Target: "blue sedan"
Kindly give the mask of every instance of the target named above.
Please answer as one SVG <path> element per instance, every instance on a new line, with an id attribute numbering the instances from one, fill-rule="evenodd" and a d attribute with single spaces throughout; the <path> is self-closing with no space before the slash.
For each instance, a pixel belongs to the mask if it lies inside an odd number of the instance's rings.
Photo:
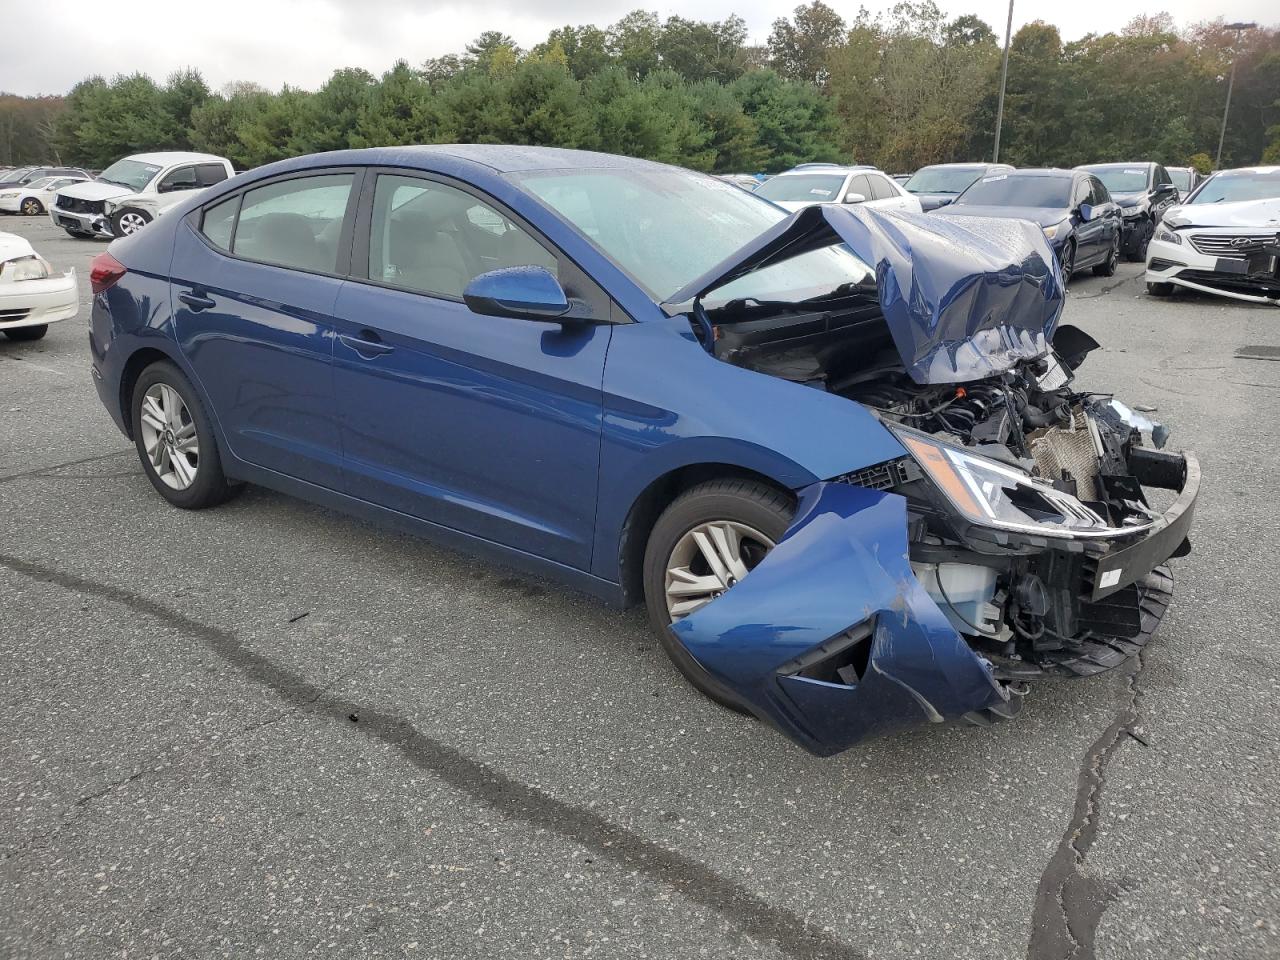
<path id="1" fill-rule="evenodd" d="M 710 176 L 628 158 L 536 147 L 441 146 L 371 149 L 301 157 L 260 168 L 214 187 L 96 257 L 92 269 L 91 366 L 100 397 L 159 494 L 180 509 L 213 507 L 252 482 L 436 539 L 621 604 L 644 603 L 669 656 L 693 685 L 725 705 L 756 715 L 814 753 L 833 754 L 868 736 L 950 719 L 985 724 L 1014 715 L 1030 680 L 1094 674 L 1132 657 L 1150 638 L 1171 596 L 1167 559 L 1185 551 L 1200 476 L 1193 455 L 1159 450 L 1167 431 L 1108 397 L 1074 390 L 1072 372 L 1096 343 L 1061 324 L 1062 273 L 1040 227 L 1025 222 L 955 221 L 830 205 L 787 211 Z M 1165 512 L 1147 507 L 1144 486 L 1177 491 Z"/>

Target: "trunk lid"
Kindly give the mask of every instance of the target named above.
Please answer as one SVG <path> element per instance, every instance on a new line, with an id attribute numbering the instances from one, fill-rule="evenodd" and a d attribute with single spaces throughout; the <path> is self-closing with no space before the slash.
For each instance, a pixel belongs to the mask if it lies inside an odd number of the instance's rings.
<path id="1" fill-rule="evenodd" d="M 882 213 L 868 207 L 824 204 L 803 208 L 756 238 L 672 296 L 663 306 L 671 311 L 749 273 L 808 252 L 843 242 L 875 272 L 881 312 L 908 374 L 919 384 L 963 382 L 993 375 L 1047 351 L 1064 302 L 1060 270 L 1041 229 L 1031 222 L 1004 219 L 952 218 L 926 214 Z"/>

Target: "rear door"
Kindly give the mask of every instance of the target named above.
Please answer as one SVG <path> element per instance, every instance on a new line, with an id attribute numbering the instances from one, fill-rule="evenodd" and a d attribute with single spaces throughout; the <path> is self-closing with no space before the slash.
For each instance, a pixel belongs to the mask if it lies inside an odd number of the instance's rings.
<path id="1" fill-rule="evenodd" d="M 176 233 L 171 290 L 177 337 L 210 401 L 232 452 L 239 458 L 260 467 L 336 490 L 342 487 L 340 440 L 332 388 L 333 309 L 350 259 L 350 241 L 360 174 L 352 169 L 300 173 L 262 183 L 190 214 Z"/>
<path id="2" fill-rule="evenodd" d="M 491 199 L 458 182 L 388 170 L 368 178 L 357 228 L 351 278 L 338 297 L 334 373 L 350 493 L 394 510 L 581 569 L 589 567 L 598 477 L 604 359 L 612 328 L 607 324 L 542 322 L 474 314 L 461 299 L 464 287 L 478 274 L 501 267 L 539 265 L 557 275 L 568 294 L 590 303 L 592 315 L 607 321 L 612 306 L 599 288 L 523 221 Z"/>

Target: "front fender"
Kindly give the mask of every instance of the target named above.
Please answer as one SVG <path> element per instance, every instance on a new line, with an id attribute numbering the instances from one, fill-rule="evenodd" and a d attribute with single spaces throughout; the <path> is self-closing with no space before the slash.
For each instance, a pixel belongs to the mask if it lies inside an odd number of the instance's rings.
<path id="1" fill-rule="evenodd" d="M 915 578 L 908 560 L 905 499 L 836 482 L 819 482 L 803 490 L 795 520 L 772 552 L 740 584 L 671 627 L 675 637 L 715 680 L 735 693 L 755 714 L 816 755 L 831 755 L 867 738 L 928 722 L 939 722 L 1008 703 L 1009 693 L 994 679 L 989 664 L 973 652 Z M 849 661 L 839 677 L 816 679 L 812 667 L 830 649 Z"/>

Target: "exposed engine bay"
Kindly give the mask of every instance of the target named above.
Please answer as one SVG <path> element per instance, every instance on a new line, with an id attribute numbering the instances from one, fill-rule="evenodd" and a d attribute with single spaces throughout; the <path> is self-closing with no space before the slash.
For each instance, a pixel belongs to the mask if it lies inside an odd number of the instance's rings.
<path id="1" fill-rule="evenodd" d="M 1049 675 L 1084 676 L 1111 669 L 1137 653 L 1150 637 L 1170 600 L 1172 582 L 1164 560 L 1187 553 L 1192 493 L 1184 517 L 1152 504 L 1148 491 L 1189 488 L 1187 470 L 1199 471 L 1194 460 L 1161 451 L 1169 431 L 1109 395 L 1077 390 L 1072 372 L 1098 344 L 1074 326 L 1058 327 L 1050 351 L 986 378 L 960 383 L 918 383 L 909 376 L 878 309 L 874 284 L 856 290 L 844 289 L 823 303 L 787 304 L 742 300 L 719 305 L 710 316 L 713 354 L 724 361 L 839 395 L 874 410 L 913 455 L 839 478 L 846 483 L 901 494 L 908 499 L 910 568 L 949 621 L 1013 693 L 1025 692 L 1021 681 Z"/>

